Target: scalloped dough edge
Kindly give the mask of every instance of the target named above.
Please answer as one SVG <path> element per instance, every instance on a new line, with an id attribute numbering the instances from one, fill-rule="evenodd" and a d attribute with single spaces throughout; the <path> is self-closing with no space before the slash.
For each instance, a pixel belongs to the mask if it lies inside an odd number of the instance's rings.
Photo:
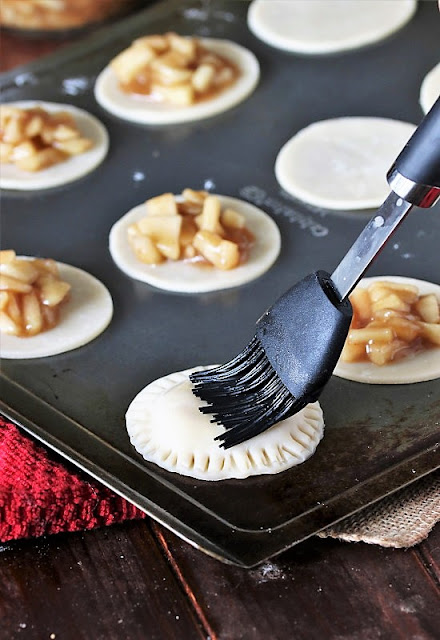
<path id="1" fill-rule="evenodd" d="M 202 403 L 193 394 L 188 376 L 191 372 L 206 369 L 211 367 L 195 367 L 159 378 L 140 391 L 130 404 L 126 414 L 126 424 L 131 443 L 144 459 L 155 464 L 168 471 L 202 480 L 215 481 L 229 479 L 240 479 L 263 474 L 276 474 L 303 462 L 313 454 L 324 433 L 324 423 L 322 411 L 318 402 L 306 406 L 302 411 L 270 428 L 265 432 L 226 451 L 214 439 L 225 427 L 209 423 L 209 417 L 200 413 L 198 408 Z"/>

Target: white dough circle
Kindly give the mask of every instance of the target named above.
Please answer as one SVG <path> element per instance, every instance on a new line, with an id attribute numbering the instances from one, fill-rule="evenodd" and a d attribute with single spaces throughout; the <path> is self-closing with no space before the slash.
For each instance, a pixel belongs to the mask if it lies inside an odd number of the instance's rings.
<path id="1" fill-rule="evenodd" d="M 246 227 L 255 235 L 255 243 L 251 249 L 249 259 L 235 268 L 226 271 L 213 267 L 203 267 L 183 261 L 169 261 L 156 265 L 143 264 L 136 256 L 128 242 L 127 235 L 128 227 L 147 215 L 144 203 L 136 206 L 114 224 L 110 232 L 109 245 L 110 252 L 115 263 L 128 276 L 164 290 L 187 293 L 199 293 L 226 289 L 244 284 L 260 276 L 270 268 L 279 255 L 281 244 L 281 236 L 277 225 L 269 216 L 260 209 L 242 200 L 217 194 L 223 208 L 231 208 L 244 215 L 246 220 Z"/>
<path id="2" fill-rule="evenodd" d="M 414 0 L 331 0 L 253 0 L 248 12 L 248 27 L 260 39 L 271 46 L 288 51 L 306 54 L 327 54 L 361 47 L 383 39 L 400 29 L 409 21 L 415 12 L 418 3 Z"/>
<path id="3" fill-rule="evenodd" d="M 430 349 L 394 362 L 379 366 L 371 362 L 356 362 L 352 363 L 339 361 L 333 373 L 337 376 L 345 379 L 363 383 L 376 384 L 408 384 L 432 380 L 440 378 L 440 347 L 434 347 Z M 434 293 L 440 302 L 440 286 L 433 283 L 413 278 L 397 276 L 381 276 L 362 279 L 358 286 L 366 289 L 373 281 L 387 281 L 416 286 L 419 290 L 419 295 Z"/>
<path id="4" fill-rule="evenodd" d="M 368 117 L 343 117 L 314 123 L 301 130 L 282 147 L 276 159 L 275 168 L 276 179 L 282 188 L 293 197 L 315 206 L 338 210 L 361 210 L 380 206 L 387 196 L 389 192 L 386 176 L 388 170 L 416 128 L 413 124 L 384 118 Z"/>
<path id="5" fill-rule="evenodd" d="M 214 438 L 224 432 L 224 427 L 210 422 L 210 417 L 201 413 L 198 408 L 204 403 L 193 395 L 189 374 L 210 367 L 197 367 L 160 378 L 147 386 L 132 401 L 126 413 L 126 424 L 131 443 L 146 460 L 152 462 L 169 471 L 199 479 L 212 481 L 266 474 L 276 474 L 303 462 L 313 454 L 324 433 L 323 413 L 318 402 L 308 405 L 300 412 L 247 441 L 225 450 Z"/>
<path id="6" fill-rule="evenodd" d="M 260 73 L 259 63 L 253 53 L 241 46 L 231 41 L 207 38 L 203 38 L 199 41 L 207 49 L 226 58 L 236 65 L 240 71 L 240 75 L 232 85 L 213 98 L 188 106 L 178 106 L 161 102 L 154 102 L 146 96 L 125 93 L 120 89 L 118 78 L 110 66 L 105 67 L 98 77 L 95 84 L 95 95 L 97 102 L 109 112 L 122 119 L 138 123 L 152 125 L 166 125 L 198 120 L 214 116 L 235 106 L 247 98 L 253 91 L 258 84 Z"/>
<path id="7" fill-rule="evenodd" d="M 107 154 L 109 146 L 109 137 L 106 129 L 98 119 L 86 111 L 67 104 L 55 103 L 40 101 L 17 101 L 19 102 L 3 103 L 8 106 L 25 109 L 40 107 L 51 114 L 61 111 L 69 112 L 74 117 L 76 125 L 83 136 L 92 140 L 94 144 L 90 149 L 78 155 L 70 157 L 65 161 L 35 172 L 26 171 L 22 170 L 12 163 L 2 163 L 0 170 L 0 187 L 5 189 L 24 190 L 37 190 L 51 188 L 69 183 L 78 179 L 91 172 L 103 161 Z"/>
<path id="8" fill-rule="evenodd" d="M 70 298 L 67 303 L 61 307 L 59 323 L 51 329 L 36 335 L 28 337 L 19 337 L 1 333 L 0 338 L 0 357 L 7 359 L 28 359 L 46 357 L 62 353 L 79 348 L 91 341 L 104 331 L 110 323 L 113 313 L 113 301 L 107 289 L 100 281 L 90 274 L 80 269 L 64 263 L 57 263 L 60 278 L 71 285 Z"/>
<path id="9" fill-rule="evenodd" d="M 419 99 L 422 110 L 426 113 L 428 112 L 440 96 L 440 63 L 438 63 L 426 76 L 423 81 L 421 86 Z"/>

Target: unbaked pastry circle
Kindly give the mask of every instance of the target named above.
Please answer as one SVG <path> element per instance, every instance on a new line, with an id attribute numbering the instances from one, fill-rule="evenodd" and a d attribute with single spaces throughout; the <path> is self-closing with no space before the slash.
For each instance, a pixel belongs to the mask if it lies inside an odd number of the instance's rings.
<path id="1" fill-rule="evenodd" d="M 126 424 L 131 443 L 146 460 L 152 462 L 169 471 L 199 479 L 212 481 L 266 474 L 276 474 L 303 462 L 313 454 L 324 433 L 324 422 L 321 408 L 318 402 L 306 406 L 302 411 L 270 428 L 261 434 L 225 451 L 214 438 L 224 431 L 224 427 L 210 422 L 210 417 L 199 412 L 199 407 L 204 403 L 194 396 L 188 374 L 210 367 L 197 367 L 160 378 L 145 387 L 132 401 L 126 413 Z"/>
<path id="2" fill-rule="evenodd" d="M 168 291 L 191 293 L 199 293 L 225 289 L 241 285 L 257 278 L 269 269 L 278 257 L 281 245 L 281 236 L 277 225 L 269 216 L 260 209 L 249 203 L 235 198 L 218 195 L 222 206 L 234 209 L 246 217 L 246 226 L 256 237 L 247 262 L 227 271 L 223 271 L 214 267 L 202 267 L 181 261 L 169 261 L 156 265 L 145 264 L 138 260 L 127 240 L 127 231 L 129 226 L 146 215 L 145 204 L 136 206 L 115 223 L 110 232 L 109 247 L 113 260 L 122 271 L 133 278 Z"/>
<path id="3" fill-rule="evenodd" d="M 235 83 L 214 98 L 186 107 L 175 106 L 161 102 L 153 102 L 148 97 L 126 93 L 120 89 L 118 79 L 109 65 L 99 75 L 95 84 L 95 96 L 98 103 L 108 111 L 122 119 L 143 124 L 154 125 L 163 125 L 174 124 L 203 119 L 219 114 L 235 106 L 247 98 L 253 91 L 258 83 L 260 74 L 259 63 L 253 53 L 241 46 L 231 41 L 208 38 L 199 39 L 203 46 L 217 54 L 227 58 L 240 69 L 241 74 Z"/>
<path id="4" fill-rule="evenodd" d="M 285 50 L 305 54 L 325 54 L 357 48 L 384 39 L 404 26 L 414 14 L 417 4 L 415 0 L 371 0 L 359 2 L 359 0 L 253 0 L 248 12 L 248 26 L 257 37 L 271 46 Z"/>
<path id="5" fill-rule="evenodd" d="M 436 379 L 440 377 L 440 347 L 435 347 L 411 357 L 404 358 L 394 363 L 378 366 L 370 362 L 361 362 L 351 363 L 339 361 L 334 371 L 334 375 L 345 379 L 363 383 L 376 384 L 408 384 Z M 402 276 L 381 276 L 362 279 L 358 286 L 365 289 L 374 281 L 387 281 L 418 286 L 420 296 L 435 292 L 440 304 L 440 286 L 430 282 Z"/>
<path id="6" fill-rule="evenodd" d="M 37 190 L 51 188 L 69 183 L 78 179 L 94 170 L 104 159 L 107 154 L 109 146 L 109 137 L 107 131 L 100 121 L 88 112 L 67 104 L 38 101 L 19 101 L 4 104 L 25 109 L 36 107 L 41 107 L 50 113 L 64 111 L 71 113 L 79 129 L 84 136 L 93 140 L 94 146 L 83 153 L 69 158 L 65 161 L 36 172 L 23 171 L 14 164 L 10 163 L 2 163 L 0 173 L 0 187 L 5 189 L 24 190 Z"/>
<path id="7" fill-rule="evenodd" d="M 422 83 L 420 91 L 420 97 L 419 99 L 421 107 L 425 114 L 429 111 L 436 101 L 440 96 L 440 63 L 438 63 L 425 77 Z"/>
<path id="8" fill-rule="evenodd" d="M 60 309 L 60 321 L 54 328 L 31 337 L 18 337 L 2 333 L 0 337 L 0 357 L 7 359 L 30 359 L 50 356 L 76 349 L 86 344 L 94 339 L 106 329 L 110 322 L 113 314 L 113 303 L 110 294 L 105 286 L 91 274 L 70 265 L 58 262 L 59 273 L 61 280 L 65 281 L 71 285 L 70 300 Z"/>
<path id="9" fill-rule="evenodd" d="M 281 187 L 292 196 L 315 206 L 338 210 L 361 210 L 380 206 L 387 196 L 389 192 L 386 176 L 388 170 L 416 128 L 414 124 L 384 118 L 366 117 L 343 117 L 314 123 L 301 130 L 282 147 L 275 161 L 275 175 Z"/>

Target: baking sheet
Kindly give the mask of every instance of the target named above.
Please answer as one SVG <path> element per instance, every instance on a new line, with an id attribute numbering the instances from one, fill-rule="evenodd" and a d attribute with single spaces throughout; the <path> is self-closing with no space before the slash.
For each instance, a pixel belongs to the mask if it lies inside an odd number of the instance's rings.
<path id="1" fill-rule="evenodd" d="M 400 386 L 371 386 L 333 378 L 321 397 L 327 432 L 315 455 L 303 465 L 278 475 L 209 483 L 168 473 L 144 461 L 129 444 L 123 413 L 137 392 L 157 377 L 196 365 L 227 361 L 244 347 L 252 336 L 256 319 L 287 288 L 317 267 L 331 272 L 369 218 L 370 213 L 335 213 L 295 202 L 279 189 L 272 170 L 279 148 L 298 130 L 316 120 L 349 115 L 382 116 L 418 123 L 423 115 L 417 101 L 422 77 L 438 62 L 440 19 L 435 2 L 421 2 L 412 21 L 390 39 L 364 49 L 332 56 L 304 57 L 278 51 L 257 40 L 246 28 L 247 3 L 239 1 L 201 3 L 166 0 L 57 54 L 1 77 L 2 101 L 33 99 L 70 103 L 96 114 L 109 130 L 111 145 L 108 157 L 94 173 L 65 187 L 34 193 L 4 192 L 2 210 L 2 248 L 15 248 L 19 254 L 49 256 L 87 270 L 105 283 L 114 298 L 115 314 L 111 326 L 97 340 L 73 352 L 34 361 L 2 361 L 2 412 L 194 545 L 225 561 L 249 567 L 303 540 L 320 529 L 434 470 L 439 465 L 440 381 Z M 188 186 L 242 198 L 260 206 L 278 222 L 282 235 L 282 252 L 275 266 L 257 281 L 233 290 L 199 295 L 164 293 L 124 276 L 112 262 L 107 248 L 110 228 L 126 211 L 150 197 L 168 191 L 178 192 Z M 262 77 L 256 92 L 238 107 L 209 120 L 160 128 L 147 127 L 118 120 L 100 108 L 93 99 L 93 81 L 109 59 L 140 35 L 171 30 L 184 34 L 232 39 L 254 51 L 261 64 Z M 369 271 L 369 275 L 393 274 L 439 282 L 440 206 L 428 211 L 416 210 L 406 220 Z"/>

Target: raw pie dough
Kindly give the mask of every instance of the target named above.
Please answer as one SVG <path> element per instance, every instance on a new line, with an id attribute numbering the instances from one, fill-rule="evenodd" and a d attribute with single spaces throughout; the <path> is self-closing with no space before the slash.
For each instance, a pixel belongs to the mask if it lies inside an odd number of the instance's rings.
<path id="1" fill-rule="evenodd" d="M 431 108 L 440 96 L 440 63 L 438 63 L 425 77 L 422 83 L 420 93 L 420 104 L 424 112 L 427 113 Z"/>
<path id="2" fill-rule="evenodd" d="M 213 439 L 224 431 L 224 427 L 210 423 L 210 417 L 202 414 L 198 409 L 203 403 L 194 396 L 188 374 L 209 367 L 198 367 L 165 376 L 148 385 L 134 398 L 126 414 L 126 423 L 131 442 L 138 452 L 146 459 L 169 471 L 204 480 L 218 480 L 234 478 L 244 478 L 255 475 L 278 473 L 303 462 L 313 454 L 323 435 L 324 425 L 322 411 L 318 402 L 306 406 L 303 410 L 248 441 L 225 450 Z"/>
<path id="3" fill-rule="evenodd" d="M 159 288 L 175 292 L 196 293 L 225 289 L 241 285 L 257 278 L 270 268 L 278 256 L 281 245 L 280 232 L 275 222 L 260 209 L 244 201 L 225 196 L 219 195 L 222 207 L 229 207 L 244 215 L 246 219 L 246 227 L 255 235 L 255 243 L 246 262 L 231 270 L 223 271 L 214 267 L 203 267 L 181 261 L 168 261 L 155 266 L 143 263 L 137 259 L 127 240 L 127 230 L 130 225 L 146 215 L 145 204 L 139 205 L 131 210 L 111 227 L 109 247 L 113 259 L 119 268 L 131 277 Z"/>
<path id="4" fill-rule="evenodd" d="M 8 163 L 2 163 L 0 167 L 0 187 L 5 189 L 28 190 L 36 190 L 56 187 L 76 180 L 93 171 L 104 159 L 107 153 L 109 145 L 109 137 L 105 128 L 99 120 L 86 111 L 66 104 L 37 101 L 21 101 L 4 104 L 25 109 L 39 106 L 49 113 L 63 111 L 71 113 L 75 119 L 77 125 L 82 134 L 93 141 L 93 147 L 89 150 L 76 156 L 71 157 L 65 161 L 36 172 L 29 172 L 19 169 L 16 165 Z"/>
<path id="5" fill-rule="evenodd" d="M 385 175 L 415 129 L 415 125 L 390 119 L 370 117 L 345 117 L 316 122 L 301 130 L 282 147 L 276 159 L 275 174 L 280 186 L 291 195 L 312 205 L 332 209 L 346 210 L 375 208 L 382 204 L 390 191 Z"/>
<path id="6" fill-rule="evenodd" d="M 403 27 L 412 17 L 418 4 L 414 0 L 255 0 L 248 10 L 248 26 L 256 36 L 271 46 L 293 52 L 308 54 L 323 54 L 357 48 L 383 39 Z"/>
<path id="7" fill-rule="evenodd" d="M 29 359 L 50 356 L 66 352 L 82 346 L 91 341 L 104 331 L 109 324 L 113 314 L 113 305 L 111 296 L 106 287 L 98 280 L 87 272 L 64 263 L 57 263 L 61 280 L 71 283 L 70 299 L 60 310 L 60 321 L 54 328 L 31 337 L 19 337 L 1 333 L 0 338 L 0 357 L 7 359 Z"/>
<path id="8" fill-rule="evenodd" d="M 403 358 L 397 362 L 378 366 L 370 362 L 359 362 L 351 363 L 339 361 L 334 371 L 335 376 L 358 382 L 374 384 L 407 384 L 437 379 L 440 375 L 440 347 L 433 347 L 412 357 Z M 381 276 L 362 279 L 358 286 L 366 289 L 373 281 L 388 281 L 416 286 L 419 290 L 419 295 L 424 295 L 435 292 L 440 302 L 440 286 L 429 282 L 412 278 L 396 276 Z"/>
<path id="9" fill-rule="evenodd" d="M 201 38 L 200 42 L 206 48 L 228 59 L 237 65 L 241 72 L 236 82 L 216 97 L 189 106 L 181 107 L 161 102 L 154 102 L 147 97 L 123 92 L 119 87 L 119 83 L 113 70 L 108 65 L 98 76 L 95 86 L 95 97 L 99 104 L 113 114 L 123 119 L 143 124 L 158 125 L 174 124 L 202 119 L 216 115 L 235 106 L 247 98 L 254 90 L 258 82 L 260 73 L 259 64 L 253 53 L 238 44 L 225 40 Z"/>

